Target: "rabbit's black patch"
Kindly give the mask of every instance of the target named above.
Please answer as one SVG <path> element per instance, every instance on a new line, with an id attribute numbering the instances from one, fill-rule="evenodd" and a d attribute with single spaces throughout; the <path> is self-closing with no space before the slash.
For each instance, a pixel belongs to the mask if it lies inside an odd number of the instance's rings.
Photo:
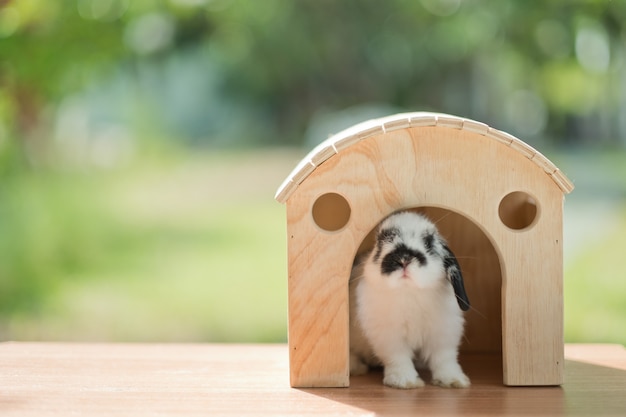
<path id="1" fill-rule="evenodd" d="M 394 250 L 385 255 L 381 263 L 381 272 L 387 276 L 397 270 L 404 268 L 413 261 L 417 261 L 420 266 L 423 266 L 427 264 L 427 260 L 424 254 L 420 251 L 408 248 L 405 244 L 399 244 Z"/>

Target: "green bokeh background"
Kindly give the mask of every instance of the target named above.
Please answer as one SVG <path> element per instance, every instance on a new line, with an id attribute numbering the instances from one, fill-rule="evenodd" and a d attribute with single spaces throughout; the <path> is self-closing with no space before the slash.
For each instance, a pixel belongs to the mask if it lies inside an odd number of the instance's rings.
<path id="1" fill-rule="evenodd" d="M 327 135 L 366 119 L 403 111 L 438 111 L 475 119 L 508 132 L 536 147 L 568 175 L 577 187 L 565 202 L 565 325 L 567 341 L 626 343 L 626 269 L 621 265 L 626 247 L 626 3 L 617 1 L 582 1 L 570 2 L 451 0 L 391 1 L 263 0 L 0 0 L 0 340 L 281 342 L 287 339 L 286 243 L 284 207 L 273 200 L 275 190 L 300 159 Z"/>

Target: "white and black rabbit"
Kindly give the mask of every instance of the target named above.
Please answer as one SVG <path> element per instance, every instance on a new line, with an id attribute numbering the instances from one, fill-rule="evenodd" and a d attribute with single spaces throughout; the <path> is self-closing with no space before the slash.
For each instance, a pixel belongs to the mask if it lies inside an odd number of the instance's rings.
<path id="1" fill-rule="evenodd" d="M 470 386 L 470 381 L 458 364 L 458 349 L 463 332 L 464 322 L 463 312 L 469 308 L 469 301 L 465 291 L 459 264 L 434 224 L 424 216 L 413 212 L 405 211 L 388 216 L 379 226 L 374 247 L 353 268 L 350 284 L 350 373 L 356 375 L 367 373 L 369 366 L 384 366 L 383 383 L 388 386 L 406 389 L 420 387 L 425 384 L 418 374 L 413 361 L 426 365 L 432 371 L 432 383 L 439 386 L 460 388 Z"/>

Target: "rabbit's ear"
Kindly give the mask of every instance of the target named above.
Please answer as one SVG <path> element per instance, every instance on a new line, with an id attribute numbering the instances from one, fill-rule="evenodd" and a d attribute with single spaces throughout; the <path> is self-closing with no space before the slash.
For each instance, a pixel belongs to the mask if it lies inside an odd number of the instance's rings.
<path id="1" fill-rule="evenodd" d="M 452 285 L 459 306 L 463 311 L 467 311 L 470 307 L 470 303 L 466 292 L 464 286 L 463 278 L 459 264 L 455 256 L 448 246 L 444 242 L 443 246 L 444 252 L 444 260 L 443 258 L 444 267 L 447 278 Z"/>

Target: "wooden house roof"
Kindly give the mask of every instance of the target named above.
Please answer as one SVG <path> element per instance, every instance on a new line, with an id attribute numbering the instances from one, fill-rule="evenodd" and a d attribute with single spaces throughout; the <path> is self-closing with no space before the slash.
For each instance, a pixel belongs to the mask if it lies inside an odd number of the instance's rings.
<path id="1" fill-rule="evenodd" d="M 340 153 L 354 144 L 370 137 L 402 129 L 417 127 L 442 127 L 465 130 L 485 136 L 510 147 L 532 161 L 550 177 L 564 194 L 570 193 L 574 187 L 570 180 L 547 158 L 532 147 L 514 136 L 490 127 L 483 123 L 445 114 L 422 112 L 404 113 L 382 118 L 370 120 L 351 127 L 330 137 L 312 150 L 295 168 L 280 186 L 276 193 L 275 198 L 279 203 L 285 203 L 301 183 L 319 166 L 327 160 Z"/>

